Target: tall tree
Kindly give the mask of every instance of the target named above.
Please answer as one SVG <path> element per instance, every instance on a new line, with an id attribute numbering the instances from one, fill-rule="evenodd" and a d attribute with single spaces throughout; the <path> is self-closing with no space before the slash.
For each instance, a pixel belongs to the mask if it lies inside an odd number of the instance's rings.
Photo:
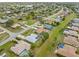
<path id="1" fill-rule="evenodd" d="M 9 27 L 13 25 L 14 23 L 14 21 L 12 20 L 10 20 L 6 22 L 6 26 Z"/>

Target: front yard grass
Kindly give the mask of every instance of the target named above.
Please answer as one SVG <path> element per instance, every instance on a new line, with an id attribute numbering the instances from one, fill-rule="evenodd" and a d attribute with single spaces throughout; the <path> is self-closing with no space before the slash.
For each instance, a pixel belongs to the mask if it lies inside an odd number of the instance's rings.
<path id="1" fill-rule="evenodd" d="M 9 49 L 16 43 L 14 41 L 10 41 L 4 44 L 5 45 L 0 46 L 0 51 L 1 49 L 3 50 L 1 51 L 0 52 L 0 54 L 6 53 L 7 56 L 10 57 L 8 56 L 12 57 L 14 57 L 18 56 Z"/>
<path id="2" fill-rule="evenodd" d="M 28 30 L 23 33 L 22 34 L 22 35 L 27 36 L 31 34 L 32 32 L 33 34 L 33 29 L 29 29 L 31 30 Z"/>
<path id="3" fill-rule="evenodd" d="M 37 21 L 33 20 L 27 20 L 26 23 L 27 25 L 31 25 L 35 23 Z"/>
<path id="4" fill-rule="evenodd" d="M 0 41 L 7 39 L 9 36 L 9 34 L 7 33 L 2 33 L 4 34 L 0 34 Z"/>

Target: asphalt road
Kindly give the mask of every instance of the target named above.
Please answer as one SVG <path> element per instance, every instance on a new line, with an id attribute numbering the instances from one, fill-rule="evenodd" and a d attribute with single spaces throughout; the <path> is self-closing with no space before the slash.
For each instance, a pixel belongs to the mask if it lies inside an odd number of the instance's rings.
<path id="1" fill-rule="evenodd" d="M 35 29 L 37 28 L 33 27 L 33 26 L 38 24 L 38 22 L 37 22 L 31 26 L 25 25 L 25 26 L 20 24 L 23 29 L 24 30 L 19 31 L 21 32 L 14 33 L 10 31 L 5 28 L 1 27 L 0 28 L 5 31 L 10 35 L 10 37 L 0 42 L 0 46 L 16 38 L 17 36 L 18 35 L 19 35 L 24 32 L 32 28 Z"/>

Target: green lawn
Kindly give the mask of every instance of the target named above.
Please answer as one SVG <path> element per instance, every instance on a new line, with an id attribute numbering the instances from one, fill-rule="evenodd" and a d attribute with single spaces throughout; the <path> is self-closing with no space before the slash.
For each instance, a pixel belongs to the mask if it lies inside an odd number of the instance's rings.
<path id="1" fill-rule="evenodd" d="M 63 31 L 61 31 L 56 39 L 56 41 L 57 45 L 55 46 L 57 49 L 58 45 L 58 44 L 63 43 L 64 35 L 63 36 Z M 58 56 L 53 52 L 55 51 L 51 49 L 49 53 L 48 52 L 47 56 L 55 56 L 53 57 Z"/>
<path id="2" fill-rule="evenodd" d="M 35 44 L 36 47 L 40 47 L 43 43 L 42 39 L 40 38 Z"/>
<path id="3" fill-rule="evenodd" d="M 31 30 L 28 30 L 23 33 L 22 34 L 22 35 L 27 36 L 31 34 L 32 32 L 33 34 L 33 29 L 29 29 Z"/>
<path id="4" fill-rule="evenodd" d="M 9 27 L 11 28 L 7 28 L 9 31 L 14 32 L 18 32 L 22 30 L 22 28 L 21 27 L 17 27 L 13 29 L 14 28 Z"/>
<path id="5" fill-rule="evenodd" d="M 55 28 L 50 32 L 49 39 L 46 40 L 44 44 L 40 47 L 38 51 L 37 51 L 35 56 L 45 56 L 49 53 L 52 51 L 50 50 L 54 51 L 57 45 L 57 38 L 60 33 L 64 28 L 72 19 L 76 17 L 76 14 L 74 13 L 71 14 L 65 17 L 65 20 L 60 23 L 60 25 Z"/>
<path id="6" fill-rule="evenodd" d="M 9 36 L 9 34 L 7 33 L 2 33 L 4 34 L 0 34 L 0 41 L 7 39 Z"/>
<path id="7" fill-rule="evenodd" d="M 2 12 L 0 12 L 0 17 L 4 16 L 5 14 Z"/>
<path id="8" fill-rule="evenodd" d="M 0 54 L 6 53 L 9 58 L 9 56 L 12 57 L 16 56 L 14 57 L 18 56 L 15 54 L 10 50 L 11 46 L 12 46 L 16 43 L 13 41 L 9 41 L 11 42 L 8 42 L 5 44 L 1 46 L 0 47 L 0 51 L 1 49 L 3 50 L 1 51 L 0 52 Z"/>
<path id="9" fill-rule="evenodd" d="M 33 20 L 27 20 L 26 23 L 27 25 L 31 25 L 35 23 L 37 21 Z"/>

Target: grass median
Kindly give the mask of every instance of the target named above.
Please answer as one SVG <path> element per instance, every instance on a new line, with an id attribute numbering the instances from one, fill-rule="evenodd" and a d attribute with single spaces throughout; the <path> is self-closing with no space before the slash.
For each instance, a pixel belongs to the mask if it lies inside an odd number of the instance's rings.
<path id="1" fill-rule="evenodd" d="M 74 13 L 71 14 L 69 14 L 69 15 L 65 17 L 65 20 L 61 22 L 61 24 L 51 31 L 49 37 L 45 42 L 38 50 L 35 55 L 35 56 L 40 57 L 41 56 L 42 57 L 47 56 L 47 54 L 51 52 L 52 49 L 54 51 L 57 45 L 57 40 L 56 39 L 60 33 L 64 28 L 64 27 L 68 25 L 68 23 L 76 17 L 76 14 Z"/>

